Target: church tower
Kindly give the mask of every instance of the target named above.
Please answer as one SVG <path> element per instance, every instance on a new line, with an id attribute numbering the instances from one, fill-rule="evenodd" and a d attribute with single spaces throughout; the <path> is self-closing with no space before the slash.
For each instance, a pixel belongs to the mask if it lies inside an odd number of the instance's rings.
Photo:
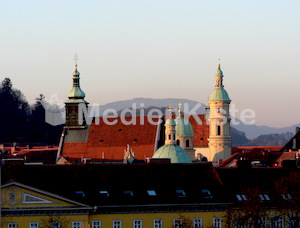
<path id="1" fill-rule="evenodd" d="M 177 145 L 181 146 L 188 154 L 190 158 L 192 161 L 195 160 L 194 138 L 194 132 L 192 126 L 189 121 L 188 119 L 183 118 L 182 114 L 181 105 L 183 104 L 179 103 L 179 116 L 175 119 L 176 125 L 175 129 L 176 131 L 176 139 Z"/>
<path id="2" fill-rule="evenodd" d="M 215 88 L 212 93 L 210 97 L 208 102 L 210 106 L 209 119 L 210 126 L 208 142 L 209 141 L 210 158 L 208 159 L 214 163 L 212 164 L 217 164 L 220 159 L 223 160 L 231 156 L 231 151 L 232 139 L 230 133 L 230 120 L 231 120 L 229 112 L 229 107 L 231 101 L 228 94 L 224 88 L 223 81 L 223 73 L 220 67 L 220 59 L 219 61 L 218 68 L 216 74 L 216 83 Z"/>
<path id="3" fill-rule="evenodd" d="M 171 163 L 190 163 L 192 162 L 189 156 L 185 150 L 183 148 L 176 144 L 176 123 L 172 115 L 172 105 L 170 105 L 170 110 L 169 108 L 170 114 L 169 118 L 165 123 L 165 145 L 159 148 L 154 154 L 152 158 L 166 158 L 170 159 Z"/>
<path id="4" fill-rule="evenodd" d="M 87 108 L 88 104 L 88 102 L 84 100 L 85 96 L 85 93 L 81 90 L 80 85 L 80 74 L 77 69 L 77 64 L 75 64 L 75 70 L 73 73 L 73 87 L 71 91 L 69 92 L 68 97 L 69 99 L 65 102 L 66 110 L 66 124 L 65 128 L 73 129 L 83 128 L 87 128 L 85 120 L 83 120 L 83 124 L 79 124 L 79 105 L 82 104 Z"/>

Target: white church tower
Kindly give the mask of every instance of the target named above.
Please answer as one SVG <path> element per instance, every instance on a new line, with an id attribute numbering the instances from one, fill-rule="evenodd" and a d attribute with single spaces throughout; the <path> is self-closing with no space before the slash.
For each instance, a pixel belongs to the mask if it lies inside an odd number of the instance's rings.
<path id="1" fill-rule="evenodd" d="M 223 73 L 220 67 L 220 58 L 219 60 L 218 69 L 216 73 L 216 83 L 215 88 L 212 93 L 210 97 L 208 102 L 210 106 L 209 123 L 210 123 L 209 138 L 208 137 L 210 154 L 208 160 L 213 162 L 214 165 L 217 164 L 220 159 L 224 160 L 231 156 L 231 151 L 232 139 L 230 133 L 230 120 L 231 120 L 229 112 L 229 107 L 231 101 L 223 85 Z"/>

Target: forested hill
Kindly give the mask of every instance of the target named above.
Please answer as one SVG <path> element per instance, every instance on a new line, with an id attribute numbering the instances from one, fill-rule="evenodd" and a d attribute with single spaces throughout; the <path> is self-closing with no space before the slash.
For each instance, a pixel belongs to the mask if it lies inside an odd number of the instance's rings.
<path id="1" fill-rule="evenodd" d="M 44 95 L 40 95 L 36 100 L 36 103 L 32 106 L 29 105 L 21 91 L 14 88 L 10 79 L 6 78 L 1 82 L 0 89 L 0 105 L 1 109 L 0 116 L 0 143 L 36 143 L 52 145 L 57 145 L 62 131 L 62 125 L 54 127 L 50 125 L 45 122 L 45 111 L 40 102 L 40 100 L 44 99 Z"/>

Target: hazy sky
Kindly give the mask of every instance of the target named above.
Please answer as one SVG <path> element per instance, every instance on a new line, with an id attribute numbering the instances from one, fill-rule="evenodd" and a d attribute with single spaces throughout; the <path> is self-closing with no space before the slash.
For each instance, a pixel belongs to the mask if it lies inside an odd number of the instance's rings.
<path id="1" fill-rule="evenodd" d="M 81 74 L 81 87 L 86 93 L 86 100 L 92 103 L 104 104 L 110 102 L 138 97 L 161 98 L 183 98 L 196 100 L 205 103 L 214 87 L 218 56 L 221 56 L 221 66 L 225 76 L 224 83 L 230 97 L 239 110 L 250 108 L 256 111 L 256 125 L 287 126 L 300 122 L 300 73 L 299 69 L 300 55 L 300 22 L 299 18 L 300 0 L 294 0 L 247 0 L 185 0 L 99 0 L 91 1 L 76 0 L 20 1 L 10 0 L 0 2 L 0 69 L 1 81 L 5 77 L 11 78 L 14 86 L 22 91 L 30 104 L 42 92 L 48 99 L 52 94 L 56 94 L 65 101 L 72 86 L 72 73 L 74 69 L 73 53 L 79 54 L 78 70 Z"/>

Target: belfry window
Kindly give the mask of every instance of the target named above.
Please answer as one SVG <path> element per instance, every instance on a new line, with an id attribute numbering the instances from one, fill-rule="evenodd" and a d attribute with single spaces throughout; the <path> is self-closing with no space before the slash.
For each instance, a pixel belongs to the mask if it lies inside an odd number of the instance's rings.
<path id="1" fill-rule="evenodd" d="M 177 139 L 176 138 L 176 135 L 174 133 L 173 135 L 173 140 Z"/>
<path id="2" fill-rule="evenodd" d="M 221 126 L 219 124 L 217 127 L 217 135 L 221 135 Z"/>
<path id="3" fill-rule="evenodd" d="M 169 134 L 169 140 L 171 140 L 171 134 Z"/>
<path id="4" fill-rule="evenodd" d="M 189 145 L 190 143 L 188 138 L 186 141 L 186 147 L 187 147 L 191 146 Z"/>

